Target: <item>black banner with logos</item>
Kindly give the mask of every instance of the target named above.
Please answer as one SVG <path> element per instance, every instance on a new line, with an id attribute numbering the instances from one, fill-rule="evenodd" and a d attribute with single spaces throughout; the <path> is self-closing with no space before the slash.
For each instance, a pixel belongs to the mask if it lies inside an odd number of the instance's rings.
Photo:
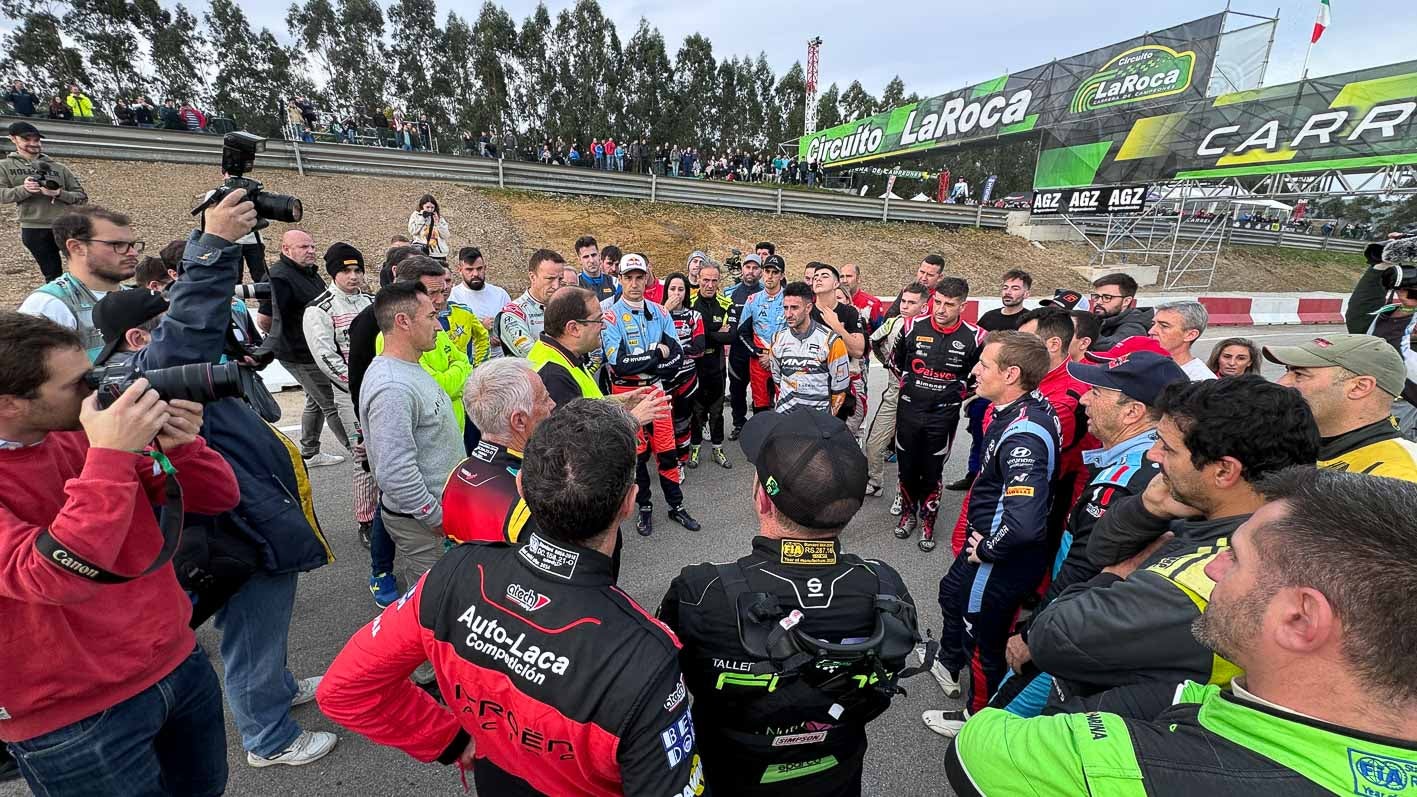
<path id="1" fill-rule="evenodd" d="M 1032 215 L 1124 213 L 1138 213 L 1143 211 L 1151 191 L 1151 185 L 1139 185 L 1053 190 L 1036 190 L 1033 196 Z"/>

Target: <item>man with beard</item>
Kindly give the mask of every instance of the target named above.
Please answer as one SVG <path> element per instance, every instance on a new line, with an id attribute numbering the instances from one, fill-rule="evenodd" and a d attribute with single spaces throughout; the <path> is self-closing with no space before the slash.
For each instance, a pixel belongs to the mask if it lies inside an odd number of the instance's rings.
<path id="1" fill-rule="evenodd" d="M 1139 721 L 1112 713 L 1065 714 L 1025 720 L 991 708 L 969 722 L 946 755 L 946 774 L 957 795 L 1012 794 L 1025 782 L 1039 793 L 1070 795 L 1127 793 L 1178 794 L 1235 797 L 1345 793 L 1381 795 L 1406 793 L 1417 754 L 1417 674 L 1409 644 L 1417 603 L 1392 598 L 1417 593 L 1417 485 L 1385 478 L 1296 467 L 1267 476 L 1253 485 L 1266 502 L 1234 532 L 1230 546 L 1204 566 L 1206 580 L 1213 583 L 1207 608 L 1185 629 L 1208 650 L 1243 669 L 1226 693 L 1217 685 L 1172 682 L 1172 705 Z"/>
<path id="2" fill-rule="evenodd" d="M 575 241 L 574 247 L 580 268 L 578 279 L 579 286 L 591 291 L 596 295 L 598 301 L 614 300 L 621 294 L 621 289 L 615 278 L 604 271 L 605 259 L 602 258 L 596 239 L 586 234 Z"/>
<path id="3" fill-rule="evenodd" d="M 1001 307 L 990 310 L 979 317 L 976 325 L 987 333 L 999 330 L 1017 330 L 1022 322 L 1025 309 L 1024 302 L 1031 290 L 1032 278 L 1027 271 L 1012 269 L 1002 275 Z M 967 471 L 964 476 L 946 486 L 946 490 L 957 491 L 967 490 L 978 473 L 980 449 L 979 441 L 983 438 L 983 422 L 988 403 L 976 398 L 967 405 L 968 429 L 971 439 Z"/>
<path id="4" fill-rule="evenodd" d="M 728 439 L 737 441 L 747 417 L 747 397 L 749 385 L 748 373 L 751 356 L 748 346 L 736 332 L 741 324 L 743 307 L 751 296 L 763 289 L 761 279 L 763 258 L 771 255 L 772 244 L 760 242 L 757 253 L 747 255 L 743 258 L 739 281 L 726 294 L 730 301 L 729 325 L 734 334 L 729 347 L 727 366 L 732 423 L 732 427 Z M 765 251 L 769 251 L 769 255 L 761 255 Z"/>
<path id="5" fill-rule="evenodd" d="M 69 271 L 31 293 L 18 308 L 19 312 L 48 318 L 78 333 L 91 361 L 103 349 L 104 340 L 92 317 L 94 307 L 108 292 L 121 289 L 122 283 L 133 278 L 144 243 L 135 237 L 129 216 L 90 205 L 77 208 L 54 221 L 54 238 L 61 243 L 69 264 Z"/>
<path id="6" fill-rule="evenodd" d="M 1154 321 L 1152 308 L 1139 308 L 1136 303 L 1137 284 L 1134 278 L 1121 272 L 1103 276 L 1095 281 L 1089 298 L 1091 311 L 1101 319 L 1101 333 L 1092 345 L 1092 351 L 1105 351 L 1127 337 L 1148 335 Z"/>
<path id="7" fill-rule="evenodd" d="M 941 255 L 931 254 L 924 257 L 917 269 L 914 281 L 924 286 L 927 290 L 926 305 L 925 313 L 933 312 L 935 288 L 943 277 L 945 262 Z M 900 314 L 900 299 L 898 295 L 885 314 L 886 319 Z"/>
<path id="8" fill-rule="evenodd" d="M 52 281 L 63 276 L 62 245 L 57 242 L 52 227 L 72 206 L 84 204 L 88 199 L 77 178 L 67 167 L 43 155 L 42 135 L 35 126 L 25 121 L 16 121 L 9 126 L 8 135 L 16 150 L 0 161 L 0 203 L 16 203 L 22 242 L 36 260 L 46 281 Z M 48 168 L 50 178 L 60 185 L 56 188 L 48 188 L 36 175 L 37 169 Z"/>
<path id="9" fill-rule="evenodd" d="M 1093 562 L 1112 562 L 1098 577 L 1067 589 L 1032 619 L 1027 642 L 1036 666 L 1055 677 L 1049 707 L 1069 711 L 1106 709 L 1140 717 L 1153 716 L 1170 703 L 1177 683 L 1187 679 L 1225 686 L 1240 670 L 1196 642 L 1188 629 L 1209 599 L 1214 583 L 1205 573 L 1210 562 L 1226 553 L 1231 535 L 1265 502 L 1256 484 L 1262 477 L 1293 465 L 1313 465 L 1320 446 L 1314 418 L 1300 393 L 1254 375 L 1169 385 L 1156 402 L 1162 416 L 1157 428 L 1158 440 L 1147 456 L 1162 468 L 1140 497 L 1117 501 L 1095 526 L 1087 550 Z"/>
<path id="10" fill-rule="evenodd" d="M 450 302 L 464 306 L 472 312 L 489 334 L 488 359 L 504 356 L 501 343 L 496 334 L 494 321 L 497 315 L 511 300 L 506 290 L 486 280 L 486 261 L 480 249 L 474 246 L 467 246 L 458 251 L 458 275 L 460 282 L 451 289 Z"/>
<path id="11" fill-rule="evenodd" d="M 776 392 L 769 366 L 771 355 L 769 349 L 772 341 L 783 327 L 783 287 L 785 263 L 780 256 L 772 255 L 763 264 L 763 290 L 752 295 L 745 303 L 738 329 L 738 334 L 752 358 L 748 360 L 748 379 L 754 413 L 772 409 Z"/>

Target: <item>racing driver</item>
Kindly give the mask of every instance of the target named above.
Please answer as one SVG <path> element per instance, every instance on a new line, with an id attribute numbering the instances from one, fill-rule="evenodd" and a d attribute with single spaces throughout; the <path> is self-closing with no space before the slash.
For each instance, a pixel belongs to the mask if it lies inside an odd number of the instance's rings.
<path id="1" fill-rule="evenodd" d="M 539 526 L 519 547 L 503 542 L 455 547 L 403 598 L 354 635 L 330 667 L 316 694 L 323 712 L 332 719 L 380 744 L 397 747 L 418 760 L 470 767 L 478 794 L 511 797 L 538 795 L 707 795 L 674 635 L 615 585 L 611 559 L 619 524 L 635 514 L 636 422 L 615 402 L 576 399 L 541 423 L 529 440 L 518 482 Z M 432 663 L 445 706 L 408 679 L 424 659 Z"/>

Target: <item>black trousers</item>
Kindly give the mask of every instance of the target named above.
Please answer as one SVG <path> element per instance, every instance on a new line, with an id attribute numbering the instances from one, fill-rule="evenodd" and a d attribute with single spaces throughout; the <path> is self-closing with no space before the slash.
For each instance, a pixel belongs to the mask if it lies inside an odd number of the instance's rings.
<path id="1" fill-rule="evenodd" d="M 242 259 L 249 273 L 253 284 L 267 281 L 268 269 L 265 259 L 265 248 L 263 244 L 242 244 L 241 249 Z"/>
<path id="2" fill-rule="evenodd" d="M 48 228 L 21 228 L 21 242 L 30 252 L 40 267 L 43 277 L 46 282 L 56 279 L 63 274 L 63 264 L 59 248 L 54 238 L 52 230 Z"/>
<path id="3" fill-rule="evenodd" d="M 710 442 L 720 446 L 724 441 L 724 425 L 723 408 L 725 393 L 725 371 L 718 371 L 701 371 L 699 375 L 699 388 L 694 397 L 694 410 L 690 435 L 690 445 L 700 445 L 703 440 L 703 426 L 706 420 L 709 427 Z"/>
<path id="4" fill-rule="evenodd" d="M 746 355 L 736 359 L 731 351 L 728 360 L 728 388 L 733 426 L 740 429 L 746 422 L 748 413 L 749 363 L 751 355 Z"/>

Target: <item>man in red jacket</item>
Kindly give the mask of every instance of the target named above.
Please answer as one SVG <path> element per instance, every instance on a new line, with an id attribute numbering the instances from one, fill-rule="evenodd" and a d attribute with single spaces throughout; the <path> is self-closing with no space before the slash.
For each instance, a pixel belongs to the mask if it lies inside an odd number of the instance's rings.
<path id="1" fill-rule="evenodd" d="M 0 311 L 0 478 L 7 486 L 0 498 L 0 630 L 0 734 L 34 793 L 49 795 L 221 795 L 227 778 L 225 726 L 217 677 L 188 625 L 192 607 L 169 562 L 177 529 L 184 513 L 219 514 L 235 508 L 240 494 L 232 468 L 197 435 L 203 419 L 203 405 L 181 400 L 165 401 L 140 378 L 103 410 L 85 378 L 92 367 L 77 334 L 47 319 Z"/>

